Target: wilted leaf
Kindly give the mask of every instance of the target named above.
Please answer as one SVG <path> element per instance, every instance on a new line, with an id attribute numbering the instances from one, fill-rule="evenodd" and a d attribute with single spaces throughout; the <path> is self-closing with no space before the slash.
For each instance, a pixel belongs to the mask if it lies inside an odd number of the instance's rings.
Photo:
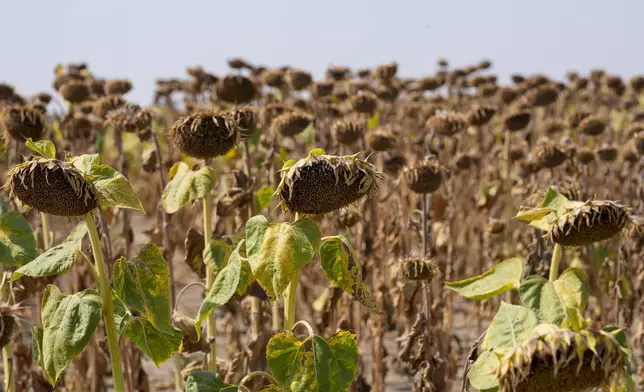
<path id="1" fill-rule="evenodd" d="M 224 305 L 231 299 L 238 287 L 240 281 L 242 265 L 242 257 L 240 254 L 240 248 L 244 246 L 244 240 L 242 240 L 231 254 L 227 264 L 217 275 L 210 289 L 206 295 L 200 307 L 197 319 L 195 321 L 195 327 L 199 336 L 201 332 L 201 324 L 207 319 L 209 315 L 216 307 Z"/>
<path id="2" fill-rule="evenodd" d="M 37 256 L 36 245 L 36 241 L 31 228 L 23 215 L 15 211 L 10 210 L 6 199 L 0 194 L 0 263 L 11 265 L 23 265 L 33 260 Z"/>
<path id="3" fill-rule="evenodd" d="M 326 276 L 332 284 L 342 289 L 349 294 L 355 296 L 361 304 L 370 310 L 374 311 L 378 311 L 374 301 L 365 284 L 362 279 L 362 269 L 359 263 L 356 255 L 348 239 L 343 235 L 328 237 L 323 240 L 320 250 L 321 265 Z"/>
<path id="4" fill-rule="evenodd" d="M 48 140 L 41 140 L 34 142 L 31 138 L 27 138 L 26 142 L 26 146 L 33 151 L 37 153 L 43 157 L 51 159 L 56 159 L 56 149 L 54 143 Z"/>
<path id="5" fill-rule="evenodd" d="M 261 212 L 265 208 L 270 205 L 274 191 L 271 186 L 264 186 L 254 192 L 255 211 Z"/>
<path id="6" fill-rule="evenodd" d="M 576 268 L 567 268 L 554 283 L 554 285 L 565 307 L 577 307 L 582 313 L 587 308 L 588 301 L 590 290 L 587 274 L 583 270 Z"/>
<path id="7" fill-rule="evenodd" d="M 134 317 L 128 324 L 124 336 L 134 342 L 144 353 L 150 357 L 158 367 L 162 364 L 178 351 L 182 341 L 182 335 L 181 331 L 174 327 L 167 333 L 162 332 L 157 329 L 146 319 L 142 317 Z"/>
<path id="8" fill-rule="evenodd" d="M 500 353 L 521 343 L 527 338 L 531 336 L 532 331 L 538 323 L 537 315 L 531 309 L 521 306 L 508 304 L 502 301 L 500 307 L 489 327 L 481 346 L 482 350 L 493 350 Z"/>
<path id="9" fill-rule="evenodd" d="M 204 250 L 202 257 L 208 267 L 212 268 L 213 271 L 216 275 L 221 269 L 225 267 L 232 252 L 238 244 L 240 239 L 238 237 L 228 236 L 225 236 L 211 240 L 209 248 Z"/>
<path id="10" fill-rule="evenodd" d="M 537 219 L 530 220 L 530 225 L 541 230 L 549 231 L 553 222 L 559 217 L 566 213 L 568 209 L 574 208 L 584 204 L 583 202 L 571 201 L 552 187 L 549 187 L 542 203 L 541 210 L 549 209 L 551 212 Z M 527 221 L 527 219 L 523 219 L 522 220 Z"/>
<path id="11" fill-rule="evenodd" d="M 185 392 L 236 392 L 239 388 L 234 385 L 224 383 L 217 373 L 200 370 L 189 372 L 186 382 L 186 388 Z"/>
<path id="12" fill-rule="evenodd" d="M 127 307 L 141 314 L 156 328 L 166 333 L 172 333 L 171 319 L 169 277 L 168 265 L 156 244 L 150 243 L 141 248 L 137 257 L 129 261 L 124 258 L 118 259 L 114 266 L 114 286 L 117 295 Z"/>
<path id="13" fill-rule="evenodd" d="M 214 188 L 216 181 L 216 173 L 212 168 L 204 167 L 197 171 L 193 171 L 185 162 L 177 162 L 170 170 L 173 175 L 171 181 L 167 184 L 162 196 L 162 200 L 163 206 L 167 213 L 173 213 L 181 209 L 188 203 L 194 200 L 203 198 L 209 192 Z"/>
<path id="14" fill-rule="evenodd" d="M 304 265 L 310 261 L 319 248 L 321 234 L 318 226 L 313 220 L 303 219 L 293 223 L 269 223 L 264 216 L 258 215 L 248 220 L 246 227 L 246 249 L 253 275 L 272 301 L 282 294 L 290 282 Z"/>
<path id="15" fill-rule="evenodd" d="M 506 291 L 519 288 L 522 274 L 523 265 L 521 260 L 517 258 L 513 258 L 504 261 L 480 275 L 456 282 L 445 282 L 445 285 L 452 290 L 469 299 L 476 300 L 488 299 Z"/>
<path id="16" fill-rule="evenodd" d="M 77 157 L 71 159 L 73 166 L 82 172 L 87 174 L 91 171 L 94 166 L 100 165 L 100 154 L 84 154 Z"/>
<path id="17" fill-rule="evenodd" d="M 23 276 L 40 277 L 57 275 L 70 269 L 73 265 L 77 257 L 78 252 L 83 239 L 87 232 L 86 222 L 82 221 L 74 229 L 63 242 L 56 246 L 52 247 L 41 254 L 32 261 L 16 270 L 13 275 L 12 281 L 19 279 Z"/>
<path id="18" fill-rule="evenodd" d="M 543 218 L 554 211 L 553 209 L 549 208 L 531 208 L 521 207 L 520 211 L 519 211 L 515 217 L 515 219 L 523 221 L 530 222 L 537 220 L 539 220 Z"/>
<path id="19" fill-rule="evenodd" d="M 499 386 L 497 375 L 497 371 L 500 366 L 500 361 L 497 355 L 490 351 L 484 351 L 477 359 L 473 365 L 469 373 L 468 378 L 472 386 L 478 390 L 483 390 L 495 388 Z"/>
<path id="20" fill-rule="evenodd" d="M 32 353 L 34 362 L 35 362 L 44 369 L 43 354 L 43 329 L 39 326 L 35 325 L 32 329 Z"/>
<path id="21" fill-rule="evenodd" d="M 534 311 L 541 321 L 557 325 L 561 325 L 566 316 L 566 308 L 555 288 L 555 284 L 540 276 L 530 276 L 521 283 L 520 290 L 520 296 L 523 304 Z"/>
<path id="22" fill-rule="evenodd" d="M 99 294 L 94 290 L 88 289 L 76 294 L 65 296 L 56 286 L 48 285 L 43 294 L 42 303 L 42 318 L 43 332 L 42 341 L 44 372 L 49 382 L 53 385 L 67 366 L 71 363 L 75 356 L 82 352 L 100 321 L 102 313 L 102 304 Z"/>
<path id="23" fill-rule="evenodd" d="M 319 156 L 324 155 L 326 154 L 325 150 L 324 150 L 320 148 L 316 148 L 310 151 L 310 153 L 311 156 Z"/>
<path id="24" fill-rule="evenodd" d="M 205 248 L 204 235 L 194 228 L 190 228 L 186 234 L 184 243 L 185 247 L 185 254 L 184 261 L 190 268 L 194 272 L 202 279 L 206 277 L 206 273 L 205 264 L 203 260 L 203 253 Z"/>

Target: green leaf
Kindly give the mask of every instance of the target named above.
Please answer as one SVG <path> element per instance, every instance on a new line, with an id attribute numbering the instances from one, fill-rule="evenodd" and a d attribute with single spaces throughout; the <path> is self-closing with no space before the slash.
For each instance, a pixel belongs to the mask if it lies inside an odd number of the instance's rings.
<path id="1" fill-rule="evenodd" d="M 201 332 L 201 325 L 208 317 L 211 312 L 217 307 L 226 304 L 236 292 L 240 280 L 242 267 L 242 258 L 239 253 L 242 246 L 244 246 L 244 240 L 242 240 L 231 254 L 227 264 L 217 275 L 210 289 L 201 304 L 195 324 L 198 338 Z"/>
<path id="2" fill-rule="evenodd" d="M 108 207 L 129 208 L 144 212 L 142 204 L 126 177 L 111 167 L 106 165 L 99 165 L 93 167 L 88 176 L 96 188 L 103 206 Z"/>
<path id="3" fill-rule="evenodd" d="M 520 290 L 520 296 L 524 305 L 534 311 L 541 321 L 548 323 L 554 324 L 559 326 L 566 317 L 566 308 L 558 294 L 554 284 L 541 276 L 530 276 L 521 283 Z"/>
<path id="4" fill-rule="evenodd" d="M 207 266 L 211 268 L 215 274 L 216 274 L 227 265 L 229 258 L 239 242 L 238 238 L 230 236 L 226 236 L 211 240 L 209 248 L 205 248 L 202 256 L 205 261 Z"/>
<path id="5" fill-rule="evenodd" d="M 141 248 L 137 257 L 129 261 L 124 258 L 117 260 L 114 266 L 114 286 L 117 295 L 128 308 L 142 314 L 154 327 L 166 333 L 172 333 L 170 300 L 169 275 L 168 265 L 156 244 L 150 243 Z"/>
<path id="6" fill-rule="evenodd" d="M 39 326 L 34 325 L 32 329 L 32 354 L 34 362 L 35 362 L 44 369 L 43 354 L 43 329 Z"/>
<path id="7" fill-rule="evenodd" d="M 241 257 L 241 272 L 239 282 L 235 294 L 241 296 L 245 294 L 248 289 L 256 280 L 252 273 L 252 269 L 249 262 L 247 258 Z"/>
<path id="8" fill-rule="evenodd" d="M 500 307 L 489 327 L 481 346 L 481 350 L 493 350 L 500 353 L 515 346 L 531 336 L 531 332 L 538 323 L 537 315 L 531 309 L 521 306 L 508 304 L 502 301 Z"/>
<path id="9" fill-rule="evenodd" d="M 590 288 L 587 274 L 582 270 L 578 268 L 567 268 L 554 283 L 554 285 L 563 303 L 567 307 L 577 307 L 582 313 L 586 309 L 590 292 Z"/>
<path id="10" fill-rule="evenodd" d="M 501 363 L 497 355 L 490 351 L 484 351 L 477 359 L 473 365 L 469 373 L 468 378 L 472 386 L 478 390 L 483 390 L 495 388 L 499 386 L 497 375 L 497 371 Z"/>
<path id="11" fill-rule="evenodd" d="M 43 157 L 51 159 L 56 159 L 56 149 L 54 143 L 48 140 L 42 140 L 35 142 L 29 137 L 26 141 L 26 146 L 33 151 L 37 153 Z"/>
<path id="12" fill-rule="evenodd" d="M 11 265 L 23 265 L 31 261 L 37 256 L 36 241 L 32 230 L 24 216 L 18 212 L 10 210 L 6 199 L 0 194 L 0 263 Z"/>
<path id="13" fill-rule="evenodd" d="M 113 291 L 112 296 L 113 309 L 115 321 L 115 325 L 117 329 L 119 336 L 124 332 L 124 328 L 126 327 L 128 322 L 130 318 L 130 315 L 124 303 L 118 298 Z"/>
<path id="14" fill-rule="evenodd" d="M 74 229 L 62 243 L 47 250 L 41 254 L 32 261 L 16 270 L 13 275 L 12 281 L 18 280 L 23 276 L 40 277 L 57 275 L 70 269 L 73 265 L 75 261 L 83 239 L 87 232 L 86 222 L 82 221 Z"/>
<path id="15" fill-rule="evenodd" d="M 197 171 L 193 171 L 185 162 L 178 162 L 169 170 L 175 174 L 164 190 L 162 197 L 163 207 L 167 213 L 174 213 L 181 209 L 188 203 L 194 200 L 203 198 L 206 195 L 214 188 L 216 181 L 216 173 L 212 168 L 204 167 Z"/>
<path id="16" fill-rule="evenodd" d="M 257 190 L 254 194 L 255 210 L 257 211 L 261 211 L 265 208 L 270 205 L 274 191 L 274 189 L 270 186 L 264 186 Z"/>
<path id="17" fill-rule="evenodd" d="M 348 238 L 342 234 L 338 236 L 328 237 L 323 240 L 320 250 L 320 256 L 322 269 L 329 280 L 332 284 L 342 289 L 349 294 L 355 296 L 361 304 L 371 311 L 378 311 L 374 301 L 366 285 L 362 279 L 362 269 L 355 253 Z"/>
<path id="18" fill-rule="evenodd" d="M 551 210 L 551 212 L 543 216 L 531 220 L 530 225 L 541 230 L 549 231 L 553 222 L 559 217 L 566 213 L 567 210 L 573 208 L 583 205 L 583 202 L 571 201 L 552 187 L 549 187 L 547 191 L 541 206 L 541 209 L 535 209 L 538 211 L 547 209 Z M 527 221 L 529 219 L 521 219 Z"/>
<path id="19" fill-rule="evenodd" d="M 376 111 L 371 118 L 370 117 L 367 123 L 367 125 L 369 130 L 375 129 L 379 126 L 380 122 L 380 116 L 378 111 Z"/>
<path id="20" fill-rule="evenodd" d="M 239 388 L 234 385 L 224 383 L 217 373 L 200 370 L 189 372 L 186 382 L 186 387 L 185 392 L 236 392 Z"/>
<path id="21" fill-rule="evenodd" d="M 49 382 L 53 385 L 67 366 L 71 363 L 75 356 L 82 352 L 100 321 L 102 313 L 102 304 L 99 294 L 94 290 L 88 289 L 76 294 L 65 296 L 56 286 L 48 285 L 43 293 L 42 304 L 42 318 L 43 332 L 42 341 L 44 372 Z"/>
<path id="22" fill-rule="evenodd" d="M 125 337 L 134 342 L 144 353 L 150 357 L 158 367 L 162 364 L 178 351 L 182 341 L 182 332 L 173 326 L 170 333 L 165 333 L 157 329 L 146 319 L 142 317 L 133 317 L 130 321 L 125 332 Z"/>
<path id="23" fill-rule="evenodd" d="M 520 285 L 520 280 L 522 275 L 523 265 L 521 260 L 517 258 L 513 258 L 504 261 L 487 271 L 481 275 L 455 282 L 445 282 L 445 285 L 452 290 L 469 299 L 476 300 L 482 300 L 491 298 L 497 295 L 512 289 L 518 289 Z"/>
<path id="24" fill-rule="evenodd" d="M 287 390 L 295 392 L 315 391 L 322 392 L 334 392 L 347 391 L 356 373 L 358 361 L 358 348 L 354 333 L 347 331 L 342 331 L 325 341 L 322 337 L 315 335 L 311 337 L 311 351 L 307 351 L 304 343 L 299 341 L 291 331 L 282 331 L 271 338 L 267 346 L 266 356 L 269 367 L 276 380 Z"/>
<path id="25" fill-rule="evenodd" d="M 309 219 L 303 219 L 293 223 L 269 223 L 264 216 L 258 215 L 248 220 L 246 227 L 246 248 L 253 275 L 264 289 L 273 302 L 281 294 L 302 267 L 310 261 L 319 248 L 321 236 L 319 228 L 315 222 Z"/>
<path id="26" fill-rule="evenodd" d="M 266 348 L 266 359 L 272 375 L 281 385 L 288 389 L 293 381 L 302 373 L 302 363 L 304 359 L 305 345 L 299 341 L 292 331 L 282 331 L 274 335 L 269 341 Z"/>
<path id="27" fill-rule="evenodd" d="M 311 150 L 309 154 L 311 156 L 319 156 L 324 155 L 326 154 L 325 150 L 324 150 L 320 148 L 316 148 L 312 150 Z"/>
<path id="28" fill-rule="evenodd" d="M 93 167 L 100 165 L 100 154 L 84 154 L 77 157 L 72 158 L 71 161 L 74 167 L 86 174 L 90 173 Z"/>

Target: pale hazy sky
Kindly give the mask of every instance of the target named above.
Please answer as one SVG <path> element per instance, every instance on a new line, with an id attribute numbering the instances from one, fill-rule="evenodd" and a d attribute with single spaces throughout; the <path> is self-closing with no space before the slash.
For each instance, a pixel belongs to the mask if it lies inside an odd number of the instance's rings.
<path id="1" fill-rule="evenodd" d="M 527 73 L 542 72 L 560 79 L 569 68 L 586 72 L 596 66 L 627 77 L 644 71 L 644 0 L 442 0 L 407 1 L 403 0 L 228 0 L 102 0 L 0 0 L 1 23 L 0 80 L 13 84 L 21 94 L 27 95 L 51 89 L 52 71 L 56 62 L 87 61 L 94 73 L 105 78 L 126 77 L 133 81 L 135 88 L 127 97 L 139 103 L 150 103 L 155 77 L 184 77 L 185 66 L 199 64 L 218 75 L 227 71 L 226 58 L 240 55 L 254 63 L 272 66 L 290 65 L 310 70 L 319 78 L 329 63 L 357 68 L 397 60 L 402 76 L 417 76 L 433 72 L 437 57 L 446 57 L 455 65 L 465 65 L 486 58 L 494 62 L 493 70 L 503 77 L 514 71 Z"/>

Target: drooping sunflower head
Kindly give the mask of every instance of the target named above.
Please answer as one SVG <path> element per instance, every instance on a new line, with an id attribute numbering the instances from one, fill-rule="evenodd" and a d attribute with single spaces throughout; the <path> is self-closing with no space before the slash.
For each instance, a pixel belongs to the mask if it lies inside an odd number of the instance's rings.
<path id="1" fill-rule="evenodd" d="M 23 142 L 28 138 L 37 139 L 41 138 L 46 128 L 46 120 L 43 114 L 38 110 L 34 108 L 26 106 L 9 106 L 0 111 L 0 126 L 4 131 L 12 136 L 16 140 Z"/>
<path id="2" fill-rule="evenodd" d="M 40 157 L 35 157 L 28 161 L 13 167 L 8 174 L 9 179 L 6 185 L 10 190 L 11 195 L 15 195 L 22 203 L 41 212 L 59 216 L 83 216 L 99 206 L 99 200 L 97 192 L 90 180 L 70 162 L 64 162 L 59 160 Z"/>
<path id="3" fill-rule="evenodd" d="M 447 172 L 447 169 L 443 167 L 435 157 L 431 156 L 426 159 L 417 166 L 405 168 L 403 171 L 405 181 L 410 189 L 415 193 L 431 193 L 437 190 L 441 184 Z"/>
<path id="4" fill-rule="evenodd" d="M 602 200 L 592 200 L 568 210 L 554 221 L 550 230 L 546 236 L 554 242 L 566 246 L 582 246 L 607 239 L 611 238 L 621 231 L 625 225 L 629 220 L 627 210 L 624 206 L 614 201 Z"/>
<path id="5" fill-rule="evenodd" d="M 257 127 L 258 119 L 257 111 L 253 108 L 249 106 L 246 106 L 234 109 L 230 114 L 233 124 L 236 128 L 241 141 L 246 140 L 251 137 L 254 133 Z"/>
<path id="6" fill-rule="evenodd" d="M 396 264 L 396 272 L 398 276 L 406 280 L 413 281 L 431 281 L 434 277 L 438 275 L 438 268 L 433 259 L 427 258 L 409 256 L 398 260 Z"/>
<path id="7" fill-rule="evenodd" d="M 228 116 L 210 111 L 199 111 L 176 121 L 170 130 L 169 135 L 172 140 L 180 149 L 185 154 L 196 158 L 207 159 L 226 154 L 229 151 L 234 147 L 237 137 L 236 128 Z"/>
<path id="8" fill-rule="evenodd" d="M 446 111 L 438 111 L 426 121 L 426 128 L 442 136 L 452 136 L 466 128 L 468 124 L 468 120 L 463 114 Z"/>
<path id="9" fill-rule="evenodd" d="M 497 374 L 499 381 L 499 392 L 575 392 L 592 391 L 606 387 L 616 382 L 617 377 L 624 371 L 627 355 L 612 333 L 591 329 L 578 332 L 572 331 L 552 331 L 526 341 L 512 349 L 504 355 Z"/>
<path id="10" fill-rule="evenodd" d="M 291 111 L 283 113 L 276 117 L 271 124 L 271 128 L 274 134 L 279 134 L 286 137 L 293 137 L 301 133 L 314 123 L 314 118 L 306 112 L 301 111 Z"/>
<path id="11" fill-rule="evenodd" d="M 377 181 L 383 178 L 382 174 L 372 165 L 364 160 L 358 159 L 357 155 L 345 156 L 326 155 L 320 150 L 315 150 L 308 156 L 296 162 L 288 162 L 282 170 L 282 177 L 276 193 L 280 198 L 280 203 L 285 210 L 297 213 L 317 215 L 332 212 L 355 202 L 377 190 L 378 186 Z"/>

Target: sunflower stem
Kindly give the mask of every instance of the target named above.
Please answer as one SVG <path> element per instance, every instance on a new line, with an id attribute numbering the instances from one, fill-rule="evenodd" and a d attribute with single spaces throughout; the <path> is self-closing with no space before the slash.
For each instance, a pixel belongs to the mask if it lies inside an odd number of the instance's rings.
<path id="1" fill-rule="evenodd" d="M 562 245 L 556 243 L 552 255 L 549 276 L 549 281 L 554 282 L 558 277 L 559 270 L 559 266 L 563 251 Z"/>
<path id="2" fill-rule="evenodd" d="M 207 367 L 208 371 L 217 372 L 216 358 L 216 334 L 217 330 L 216 325 L 216 314 L 213 310 L 208 317 L 207 322 L 207 339 L 210 349 L 208 353 Z M 203 212 L 204 234 L 204 240 L 205 248 L 209 249 L 213 231 L 212 226 L 212 196 L 209 191 L 203 198 Z M 214 282 L 215 276 L 214 272 L 210 266 L 206 265 L 206 294 L 209 290 Z M 205 163 L 207 167 L 211 163 L 207 159 Z"/>
<path id="3" fill-rule="evenodd" d="M 115 322 L 112 299 L 112 292 L 105 262 L 103 256 L 101 241 L 96 226 L 96 221 L 92 211 L 85 216 L 94 258 L 96 265 L 98 276 L 99 291 L 103 302 L 103 315 L 110 354 L 112 369 L 114 388 L 114 392 L 124 392 L 124 380 L 123 369 L 121 363 L 121 354 L 118 339 L 118 334 L 116 329 Z"/>
<path id="4" fill-rule="evenodd" d="M 285 293 L 284 316 L 284 330 L 290 330 L 295 323 L 295 316 L 296 296 L 299 278 L 299 270 L 290 282 L 287 293 Z"/>
<path id="5" fill-rule="evenodd" d="M 52 240 L 50 228 L 50 215 L 46 213 L 40 213 L 41 217 L 42 232 L 43 240 L 43 244 L 44 250 L 50 249 Z"/>

